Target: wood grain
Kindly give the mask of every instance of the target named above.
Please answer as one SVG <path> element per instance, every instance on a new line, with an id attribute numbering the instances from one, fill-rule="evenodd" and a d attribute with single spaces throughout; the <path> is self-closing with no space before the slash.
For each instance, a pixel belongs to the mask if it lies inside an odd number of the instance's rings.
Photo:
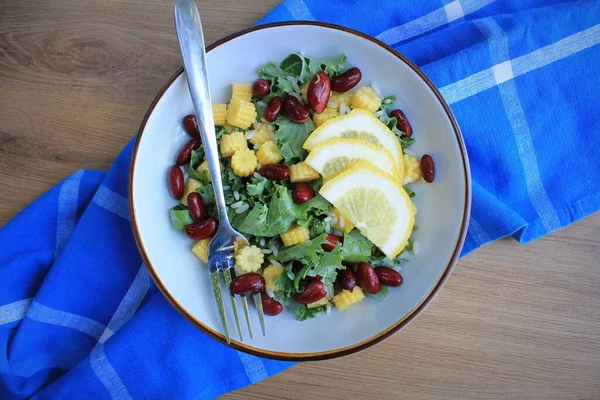
<path id="1" fill-rule="evenodd" d="M 226 395 L 222 399 L 303 399 L 317 397 L 329 399 L 356 398 L 383 399 L 480 399 L 485 398 L 600 399 L 600 215 L 596 214 L 545 238 L 523 246 L 510 239 L 491 244 L 462 259 L 444 289 L 427 310 L 408 327 L 385 342 L 363 352 L 335 360 L 299 364 L 268 380 Z M 132 138 L 156 92 L 181 63 L 172 21 L 172 1 L 156 0 L 58 0 L 43 2 L 31 0 L 3 0 L 0 7 L 0 224 L 4 224 L 17 212 L 57 182 L 80 168 L 107 169 L 122 147 Z M 208 43 L 250 26 L 276 4 L 278 0 L 202 0 L 199 4 L 203 13 Z"/>

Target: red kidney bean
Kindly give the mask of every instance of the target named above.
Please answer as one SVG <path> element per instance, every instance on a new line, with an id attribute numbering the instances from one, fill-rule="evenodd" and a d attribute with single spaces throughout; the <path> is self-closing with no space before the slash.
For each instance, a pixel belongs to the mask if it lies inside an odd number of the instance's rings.
<path id="1" fill-rule="evenodd" d="M 367 292 L 371 294 L 377 294 L 381 289 L 381 285 L 377 275 L 373 267 L 369 264 L 364 262 L 358 264 L 356 273 L 358 282 L 361 287 Z"/>
<path id="2" fill-rule="evenodd" d="M 187 201 L 189 212 L 192 218 L 195 222 L 200 222 L 207 218 L 208 216 L 207 210 L 204 203 L 201 195 L 197 192 L 192 192 L 188 194 Z"/>
<path id="3" fill-rule="evenodd" d="M 342 242 L 342 237 L 332 234 L 326 234 L 326 242 L 322 244 L 321 245 L 322 249 L 326 251 L 326 252 L 330 252 L 334 250 L 334 249 L 337 244 Z"/>
<path id="4" fill-rule="evenodd" d="M 435 173 L 435 168 L 433 159 L 430 155 L 426 154 L 421 157 L 420 166 L 423 177 L 426 182 L 431 183 L 434 181 Z"/>
<path id="5" fill-rule="evenodd" d="M 300 102 L 295 96 L 288 95 L 283 102 L 283 110 L 286 114 L 290 120 L 296 123 L 303 123 L 307 121 L 310 117 L 310 113 Z"/>
<path id="6" fill-rule="evenodd" d="M 282 304 L 277 301 L 269 296 L 265 292 L 261 292 L 261 301 L 263 308 L 264 314 L 271 316 L 275 316 L 279 314 L 284 310 Z"/>
<path id="7" fill-rule="evenodd" d="M 265 120 L 269 122 L 273 122 L 279 115 L 282 107 L 283 101 L 282 97 L 274 96 L 269 102 L 266 107 L 264 112 L 264 116 Z"/>
<path id="8" fill-rule="evenodd" d="M 381 266 L 374 268 L 380 283 L 389 286 L 397 287 L 401 285 L 403 281 L 402 275 L 395 270 L 388 267 Z"/>
<path id="9" fill-rule="evenodd" d="M 346 270 L 341 270 L 338 274 L 338 278 L 340 285 L 343 289 L 348 290 L 352 292 L 356 284 L 356 277 L 354 273 L 349 269 L 344 269 Z"/>
<path id="10" fill-rule="evenodd" d="M 396 127 L 404 133 L 403 138 L 407 138 L 411 137 L 413 132 L 410 124 L 403 111 L 399 109 L 397 109 L 390 112 L 390 116 L 397 119 Z"/>
<path id="11" fill-rule="evenodd" d="M 184 176 L 182 171 L 180 167 L 174 164 L 169 170 L 168 174 L 169 178 L 168 180 L 171 193 L 174 198 L 179 199 L 183 198 L 185 184 L 184 180 Z"/>
<path id="12" fill-rule="evenodd" d="M 281 164 L 267 164 L 262 166 L 259 170 L 259 174 L 268 179 L 273 180 L 278 180 L 276 181 L 284 180 L 288 178 L 290 174 L 290 170 L 288 166 Z"/>
<path id="13" fill-rule="evenodd" d="M 191 224 L 186 226 L 185 231 L 186 235 L 190 238 L 196 240 L 202 240 L 212 236 L 216 230 L 217 226 L 216 220 L 213 218 L 208 218 L 202 221 Z"/>
<path id="14" fill-rule="evenodd" d="M 198 149 L 201 145 L 201 141 L 198 139 L 190 139 L 184 146 L 180 151 L 176 159 L 176 163 L 179 165 L 184 165 L 190 162 L 192 150 Z"/>
<path id="15" fill-rule="evenodd" d="M 185 116 L 183 120 L 183 126 L 185 131 L 192 137 L 196 138 L 200 138 L 200 134 L 197 119 L 195 115 L 190 114 L 190 115 Z"/>
<path id="16" fill-rule="evenodd" d="M 336 77 L 331 80 L 331 89 L 338 93 L 342 93 L 347 91 L 351 89 L 357 85 L 360 81 L 362 77 L 362 74 L 359 68 L 353 67 L 348 70 L 342 74 Z"/>
<path id="17" fill-rule="evenodd" d="M 304 183 L 295 183 L 293 187 L 292 196 L 295 203 L 299 204 L 303 204 L 312 199 L 314 194 L 313 190 L 308 184 Z"/>
<path id="18" fill-rule="evenodd" d="M 268 81 L 261 79 L 254 81 L 252 88 L 252 92 L 253 96 L 258 97 L 262 97 L 266 96 L 269 92 L 270 88 L 270 84 Z"/>
<path id="19" fill-rule="evenodd" d="M 262 275 L 253 272 L 234 277 L 231 282 L 230 287 L 231 292 L 240 295 L 259 291 L 264 290 L 266 285 L 265 280 Z"/>
<path id="20" fill-rule="evenodd" d="M 310 81 L 307 91 L 307 95 L 308 103 L 315 113 L 319 114 L 323 112 L 327 106 L 330 97 L 331 89 L 330 81 L 328 76 L 324 71 L 319 71 Z"/>
<path id="21" fill-rule="evenodd" d="M 320 281 L 315 279 L 307 283 L 303 292 L 295 295 L 294 298 L 295 302 L 301 304 L 309 304 L 320 300 L 326 296 L 326 292 L 323 285 Z"/>

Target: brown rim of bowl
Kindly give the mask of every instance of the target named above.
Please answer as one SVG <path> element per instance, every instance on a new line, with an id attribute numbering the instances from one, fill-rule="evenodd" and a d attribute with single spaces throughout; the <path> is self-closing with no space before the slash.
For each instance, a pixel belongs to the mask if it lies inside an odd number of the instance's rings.
<path id="1" fill-rule="evenodd" d="M 421 302 L 401 319 L 394 324 L 378 334 L 357 344 L 334 350 L 312 353 L 290 353 L 270 351 L 255 348 L 238 341 L 232 340 L 229 346 L 238 350 L 257 356 L 286 361 L 307 361 L 328 359 L 344 356 L 365 349 L 386 339 L 407 325 L 427 307 L 440 290 L 449 277 L 458 259 L 466 237 L 471 206 L 471 180 L 467 152 L 461 132 L 454 115 L 438 90 L 430 80 L 416 65 L 390 46 L 374 38 L 355 30 L 333 24 L 309 21 L 291 21 L 266 24 L 250 28 L 228 36 L 208 46 L 206 50 L 208 52 L 227 42 L 252 32 L 276 27 L 289 26 L 315 26 L 342 31 L 370 41 L 390 52 L 407 65 L 418 75 L 433 92 L 442 106 L 452 125 L 459 146 L 464 169 L 465 189 L 465 201 L 460 232 L 450 261 L 434 286 Z M 138 148 L 148 120 L 158 102 L 173 83 L 184 71 L 182 66 L 168 81 L 161 89 L 151 104 L 142 122 L 133 150 L 129 174 L 129 208 L 133 232 L 139 251 L 146 266 L 155 283 L 174 308 L 195 326 L 208 335 L 224 344 L 227 344 L 223 335 L 205 325 L 191 315 L 177 301 L 166 288 L 155 270 L 144 248 L 137 226 L 133 201 L 133 176 Z"/>

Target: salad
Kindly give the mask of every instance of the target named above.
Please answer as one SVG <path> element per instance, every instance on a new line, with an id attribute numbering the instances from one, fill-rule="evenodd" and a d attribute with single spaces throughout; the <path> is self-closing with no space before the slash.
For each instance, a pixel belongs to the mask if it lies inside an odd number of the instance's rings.
<path id="1" fill-rule="evenodd" d="M 298 320 L 310 319 L 321 312 L 330 313 L 332 306 L 342 311 L 368 297 L 381 301 L 389 292 L 389 287 L 398 287 L 404 281 L 400 272 L 404 251 L 418 252 L 418 244 L 411 240 L 417 209 L 411 199 L 415 194 L 407 185 L 422 178 L 429 183 L 434 179 L 434 160 L 428 155 L 419 158 L 407 148 L 414 142 L 412 127 L 402 111 L 394 108 L 395 96 L 383 97 L 375 85 L 363 85 L 361 71 L 358 67 L 346 68 L 347 57 L 343 54 L 337 57 L 320 59 L 298 54 L 292 54 L 280 63 L 270 62 L 261 67 L 256 82 L 233 82 L 229 104 L 212 104 L 220 155 L 224 193 L 231 225 L 248 238 L 250 245 L 235 249 L 235 276 L 229 289 L 237 295 L 260 290 L 265 315 L 276 315 L 282 312 L 285 304 L 294 306 Z M 183 120 L 183 128 L 192 137 L 178 154 L 175 165 L 169 169 L 169 183 L 172 195 L 181 202 L 169 210 L 172 227 L 184 233 L 194 241 L 191 251 L 206 264 L 208 245 L 217 228 L 215 200 L 195 115 L 188 115 Z"/>

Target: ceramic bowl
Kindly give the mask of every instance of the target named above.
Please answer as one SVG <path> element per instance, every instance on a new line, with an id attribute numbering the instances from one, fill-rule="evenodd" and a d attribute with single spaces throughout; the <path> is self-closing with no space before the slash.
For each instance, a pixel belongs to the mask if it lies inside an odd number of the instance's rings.
<path id="1" fill-rule="evenodd" d="M 384 94 L 396 94 L 396 106 L 404 111 L 412 125 L 416 142 L 411 148 L 416 154 L 432 154 L 436 164 L 435 183 L 418 182 L 411 186 L 417 194 L 414 200 L 419 210 L 416 219 L 419 230 L 412 236 L 419 244 L 419 253 L 410 255 L 402 270 L 404 282 L 400 288 L 392 288 L 383 302 L 367 299 L 343 312 L 334 309 L 329 316 L 324 313 L 313 319 L 302 322 L 297 321 L 292 308 L 275 317 L 267 317 L 267 337 L 255 334 L 253 340 L 237 341 L 234 331 L 231 347 L 253 354 L 271 358 L 290 360 L 311 360 L 337 357 L 364 349 L 388 337 L 408 324 L 427 306 L 448 278 L 462 248 L 469 218 L 471 192 L 468 159 L 460 131 L 450 109 L 431 81 L 410 61 L 390 47 L 366 35 L 344 28 L 325 24 L 300 22 L 265 25 L 235 34 L 209 46 L 207 57 L 212 98 L 215 103 L 228 102 L 231 83 L 241 81 L 253 82 L 256 78 L 259 67 L 266 62 L 282 60 L 291 53 L 300 52 L 313 57 L 330 57 L 345 53 L 348 57 L 348 67 L 356 66 L 361 69 L 364 83 L 375 83 Z M 180 69 L 160 91 L 145 116 L 135 145 L 130 172 L 130 209 L 134 234 L 145 264 L 157 285 L 172 305 L 192 323 L 208 335 L 225 343 L 209 282 L 207 269 L 190 251 L 193 244 L 184 234 L 171 229 L 168 210 L 178 203 L 171 197 L 167 184 L 167 172 L 180 148 L 189 139 L 181 125 L 182 118 L 193 110 L 184 71 Z M 255 333 L 260 331 L 256 311 L 251 310 Z"/>

